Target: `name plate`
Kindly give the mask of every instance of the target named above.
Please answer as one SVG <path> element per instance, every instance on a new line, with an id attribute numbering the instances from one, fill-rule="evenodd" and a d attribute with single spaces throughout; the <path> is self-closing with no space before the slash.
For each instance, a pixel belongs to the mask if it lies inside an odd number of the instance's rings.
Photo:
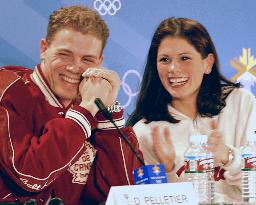
<path id="1" fill-rule="evenodd" d="M 186 182 L 182 182 L 180 183 L 175 183 L 153 184 L 143 185 L 121 186 L 115 186 L 111 187 L 106 203 L 106 205 L 198 205 L 198 199 L 195 191 L 193 187 L 192 183 Z"/>

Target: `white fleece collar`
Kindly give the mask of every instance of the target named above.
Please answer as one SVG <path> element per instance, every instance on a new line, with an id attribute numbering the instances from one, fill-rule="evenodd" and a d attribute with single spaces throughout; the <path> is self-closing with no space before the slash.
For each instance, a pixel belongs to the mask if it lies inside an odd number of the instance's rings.
<path id="1" fill-rule="evenodd" d="M 37 65 L 34 70 L 32 74 L 32 77 L 36 85 L 37 85 L 44 95 L 46 99 L 49 103 L 51 105 L 55 107 L 58 107 L 63 108 L 63 106 L 56 97 L 49 87 L 46 81 L 45 80 L 40 67 L 41 66 Z"/>
<path id="2" fill-rule="evenodd" d="M 172 106 L 173 105 L 168 104 L 168 110 L 169 112 L 175 119 L 180 120 L 192 120 L 191 118 L 184 114 L 179 111 Z"/>

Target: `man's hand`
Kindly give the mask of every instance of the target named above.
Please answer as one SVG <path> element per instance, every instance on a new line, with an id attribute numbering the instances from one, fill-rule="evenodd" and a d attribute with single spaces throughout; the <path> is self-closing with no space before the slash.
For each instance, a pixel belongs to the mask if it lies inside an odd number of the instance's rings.
<path id="1" fill-rule="evenodd" d="M 93 77 L 102 78 L 109 82 L 110 86 L 110 90 L 107 98 L 103 99 L 101 97 L 101 99 L 105 105 L 112 105 L 115 103 L 118 93 L 120 86 L 121 81 L 118 75 L 115 71 L 104 69 L 106 68 L 89 68 L 84 72 L 83 77 Z"/>
<path id="2" fill-rule="evenodd" d="M 109 94 L 112 89 L 112 87 L 108 81 L 107 80 L 100 77 L 91 76 L 89 77 L 85 77 L 82 81 L 79 86 L 79 92 L 83 101 L 79 105 L 90 111 L 93 116 L 98 112 L 98 109 L 94 102 L 94 101 L 96 98 L 100 98 L 103 102 L 106 101 L 107 101 Z"/>

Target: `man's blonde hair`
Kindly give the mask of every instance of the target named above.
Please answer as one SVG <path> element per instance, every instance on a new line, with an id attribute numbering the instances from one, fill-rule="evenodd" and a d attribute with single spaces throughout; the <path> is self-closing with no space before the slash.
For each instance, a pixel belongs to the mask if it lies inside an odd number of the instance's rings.
<path id="1" fill-rule="evenodd" d="M 60 30 L 66 28 L 70 28 L 75 30 L 84 34 L 90 34 L 96 37 L 100 40 L 102 41 L 102 50 L 105 46 L 106 42 L 109 35 L 109 30 L 106 24 L 99 14 L 95 11 L 91 9 L 84 6 L 77 5 L 73 5 L 75 6 L 63 7 L 55 11 L 50 15 L 49 20 L 47 31 L 46 39 L 49 44 L 51 43 L 56 33 Z"/>

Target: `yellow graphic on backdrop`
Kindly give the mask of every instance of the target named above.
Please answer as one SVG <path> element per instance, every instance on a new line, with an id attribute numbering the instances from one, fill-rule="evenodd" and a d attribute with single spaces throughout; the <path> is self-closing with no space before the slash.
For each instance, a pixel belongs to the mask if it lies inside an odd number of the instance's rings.
<path id="1" fill-rule="evenodd" d="M 233 81 L 243 81 L 243 82 L 247 81 L 247 80 L 251 82 L 252 81 L 252 77 L 255 78 L 253 85 L 255 83 L 256 77 L 256 58 L 252 55 L 251 54 L 251 49 L 249 48 L 243 48 L 242 52 L 242 56 L 240 56 L 231 60 L 230 62 L 231 66 L 237 70 L 238 72 L 230 79 Z"/>

